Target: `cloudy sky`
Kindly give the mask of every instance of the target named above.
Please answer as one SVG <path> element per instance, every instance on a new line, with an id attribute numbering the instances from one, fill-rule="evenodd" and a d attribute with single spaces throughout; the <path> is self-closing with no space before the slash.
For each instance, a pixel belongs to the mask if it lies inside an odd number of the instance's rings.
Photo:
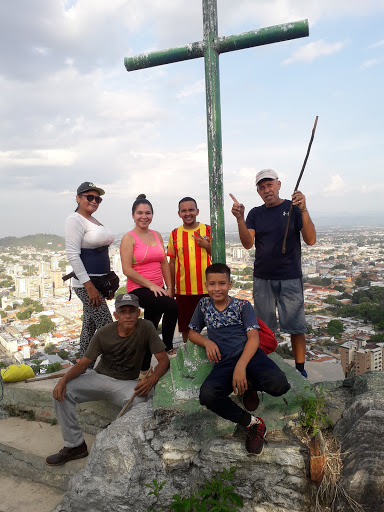
<path id="1" fill-rule="evenodd" d="M 138 193 L 146 193 L 156 210 L 152 227 L 166 232 L 178 225 L 177 202 L 183 196 L 192 195 L 199 201 L 201 221 L 209 222 L 208 177 L 203 59 L 127 73 L 122 62 L 125 57 L 202 40 L 202 9 L 200 0 L 7 0 L 0 2 L 0 170 L 2 194 L 0 236 L 18 236 L 40 232 L 62 234 L 65 218 L 74 208 L 76 187 L 89 179 L 108 192 L 95 217 L 118 233 L 132 229 L 131 206 Z M 261 203 L 254 186 L 255 172 L 266 167 L 274 168 L 282 179 L 282 197 L 290 196 L 303 162 L 316 114 L 319 118 L 316 136 L 301 186 L 314 222 L 324 219 L 373 218 L 384 224 L 383 90 L 384 63 L 383 0 L 218 0 L 219 35 L 228 35 L 307 18 L 310 26 L 310 37 L 221 55 L 220 59 L 225 207 L 227 228 L 232 227 L 230 191 L 249 208 Z"/>

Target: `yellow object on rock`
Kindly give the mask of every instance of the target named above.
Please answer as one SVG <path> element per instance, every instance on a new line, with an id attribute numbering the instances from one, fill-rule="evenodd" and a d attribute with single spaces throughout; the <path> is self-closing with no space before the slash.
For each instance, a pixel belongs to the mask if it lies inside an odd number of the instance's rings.
<path id="1" fill-rule="evenodd" d="M 1 377 L 4 382 L 16 382 L 25 380 L 29 378 L 33 378 L 35 375 L 31 367 L 27 365 L 23 364 L 17 365 L 13 364 L 6 368 L 1 370 Z"/>

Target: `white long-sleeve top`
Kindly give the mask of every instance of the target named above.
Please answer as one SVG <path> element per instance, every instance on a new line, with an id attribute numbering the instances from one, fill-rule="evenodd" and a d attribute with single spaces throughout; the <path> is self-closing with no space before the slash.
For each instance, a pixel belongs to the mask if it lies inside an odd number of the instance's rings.
<path id="1" fill-rule="evenodd" d="M 81 248 L 88 249 L 92 249 L 113 244 L 114 237 L 111 231 L 102 225 L 98 225 L 90 221 L 78 213 L 74 212 L 66 219 L 65 226 L 65 237 L 67 258 L 78 279 L 72 279 L 72 287 L 83 287 L 83 283 L 89 281 L 89 276 L 80 257 Z"/>

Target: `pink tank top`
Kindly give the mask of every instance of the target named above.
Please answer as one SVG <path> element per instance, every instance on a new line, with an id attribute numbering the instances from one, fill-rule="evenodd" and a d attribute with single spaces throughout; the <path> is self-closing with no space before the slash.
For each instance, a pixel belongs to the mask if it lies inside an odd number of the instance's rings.
<path id="1" fill-rule="evenodd" d="M 135 240 L 133 255 L 133 261 L 132 268 L 138 272 L 143 277 L 149 280 L 158 286 L 163 287 L 163 278 L 161 266 L 161 262 L 164 260 L 165 253 L 161 243 L 158 237 L 154 231 L 150 230 L 156 239 L 157 245 L 155 246 L 149 246 L 144 243 L 133 230 L 128 233 L 132 234 Z M 135 289 L 143 287 L 130 279 L 127 279 L 127 292 L 130 292 Z"/>

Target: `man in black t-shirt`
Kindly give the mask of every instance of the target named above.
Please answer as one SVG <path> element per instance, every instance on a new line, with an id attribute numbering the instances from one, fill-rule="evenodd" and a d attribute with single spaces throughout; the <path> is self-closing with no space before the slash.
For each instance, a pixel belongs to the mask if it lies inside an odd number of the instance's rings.
<path id="1" fill-rule="evenodd" d="M 46 464 L 55 466 L 64 464 L 70 460 L 82 458 L 88 456 L 88 450 L 76 418 L 76 403 L 107 399 L 121 407 L 135 394 L 132 406 L 143 401 L 162 375 L 169 369 L 169 361 L 164 345 L 151 321 L 139 318 L 140 312 L 138 298 L 132 294 L 121 294 L 116 297 L 114 317 L 117 321 L 102 327 L 94 335 L 83 357 L 58 382 L 53 391 L 54 403 L 57 417 L 61 427 L 64 440 L 64 448 L 56 454 L 47 457 Z M 156 357 L 158 364 L 151 375 L 139 381 L 138 378 L 144 355 L 147 349 Z M 87 370 L 90 363 L 100 355 L 100 361 L 94 370 Z"/>
<path id="2" fill-rule="evenodd" d="M 304 368 L 305 358 L 305 334 L 307 330 L 305 319 L 301 263 L 301 253 L 300 232 L 306 244 L 313 245 L 316 241 L 316 231 L 308 212 L 305 197 L 300 191 L 295 191 L 291 198 L 293 206 L 286 245 L 286 253 L 282 255 L 282 246 L 291 202 L 280 198 L 279 193 L 281 184 L 275 171 L 271 169 L 265 169 L 256 174 L 256 182 L 257 192 L 265 203 L 261 206 L 253 208 L 244 220 L 244 205 L 238 202 L 234 196 L 230 194 L 234 202 L 232 212 L 237 220 L 240 239 L 245 249 L 250 249 L 255 242 L 254 285 L 253 290 L 255 315 L 262 320 L 273 330 L 277 330 L 276 307 L 278 307 L 280 330 L 291 334 L 291 341 L 297 369 L 303 376 L 308 377 Z"/>

